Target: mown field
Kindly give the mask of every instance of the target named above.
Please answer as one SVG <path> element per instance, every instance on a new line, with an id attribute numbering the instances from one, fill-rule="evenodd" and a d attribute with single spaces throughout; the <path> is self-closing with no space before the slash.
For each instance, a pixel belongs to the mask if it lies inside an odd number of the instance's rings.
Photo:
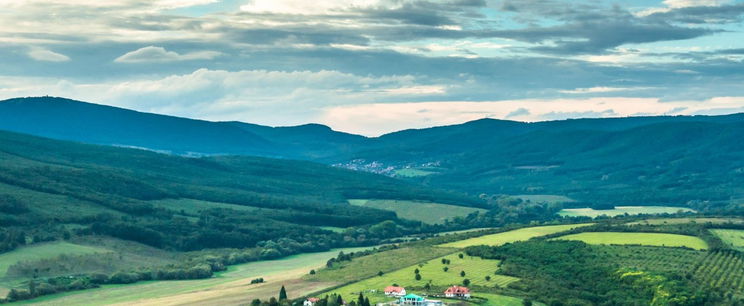
<path id="1" fill-rule="evenodd" d="M 618 206 L 614 209 L 602 210 L 597 210 L 589 208 L 562 209 L 558 214 L 562 216 L 573 217 L 592 217 L 592 218 L 604 215 L 610 217 L 627 214 L 629 215 L 648 214 L 658 214 L 684 212 L 695 212 L 692 209 L 683 207 L 659 206 Z"/>
<path id="2" fill-rule="evenodd" d="M 697 223 L 701 224 L 706 223 L 718 224 L 731 223 L 744 223 L 744 219 L 736 218 L 660 218 L 656 219 L 650 219 L 639 221 L 631 222 L 627 225 L 659 225 L 676 224 Z"/>
<path id="3" fill-rule="evenodd" d="M 462 285 L 465 279 L 470 280 L 471 286 L 490 287 L 503 287 L 518 280 L 517 278 L 497 274 L 499 261 L 467 256 L 459 259 L 458 253 L 433 259 L 401 269 L 354 283 L 328 292 L 328 294 L 340 294 L 346 299 L 353 299 L 361 292 L 370 297 L 372 303 L 394 300 L 386 297 L 381 293 L 387 285 L 397 284 L 406 288 L 408 293 L 427 294 L 442 294 L 441 289 L 452 285 Z M 428 292 L 423 288 L 428 283 L 434 288 Z M 415 270 L 419 270 L 420 280 L 416 280 Z M 450 259 L 450 264 L 443 264 L 442 259 Z M 465 272 L 465 276 L 461 276 L 461 272 Z M 491 280 L 486 280 L 487 275 Z"/>
<path id="4" fill-rule="evenodd" d="M 625 232 L 583 232 L 585 233 L 573 234 L 555 238 L 553 240 L 575 240 L 584 242 L 589 244 L 610 245 L 640 245 L 655 246 L 678 247 L 686 247 L 694 249 L 704 250 L 708 248 L 707 243 L 698 237 L 674 234 L 662 233 L 647 233 Z"/>
<path id="5" fill-rule="evenodd" d="M 744 230 L 724 229 L 711 229 L 711 232 L 720 238 L 725 243 L 729 245 L 734 249 L 741 251 L 744 251 Z"/>
<path id="6" fill-rule="evenodd" d="M 397 200 L 382 200 L 360 199 L 349 200 L 350 205 L 367 207 L 391 211 L 395 212 L 399 218 L 419 221 L 430 224 L 440 224 L 449 218 L 460 216 L 464 217 L 473 212 L 484 212 L 487 210 L 476 208 L 434 203 Z"/>
<path id="7" fill-rule="evenodd" d="M 462 248 L 478 245 L 487 245 L 496 246 L 511 242 L 522 241 L 537 237 L 570 230 L 574 228 L 592 225 L 592 223 L 587 223 L 583 224 L 558 225 L 548 226 L 541 226 L 524 228 L 495 234 L 487 235 L 440 245 L 441 247 Z"/>
<path id="8" fill-rule="evenodd" d="M 330 258 L 336 256 L 339 251 L 350 252 L 363 250 L 369 248 L 351 248 L 322 252 L 301 254 L 280 259 L 255 262 L 239 265 L 231 266 L 225 271 L 210 279 L 174 281 L 156 281 L 144 282 L 128 285 L 105 285 L 100 288 L 46 296 L 19 304 L 50 305 L 96 305 L 119 304 L 126 305 L 207 304 L 216 305 L 245 303 L 255 298 L 266 298 L 277 293 L 282 284 L 287 284 L 290 297 L 295 297 L 332 286 L 339 282 L 310 282 L 300 278 L 310 270 L 319 268 Z M 258 285 L 251 285 L 250 280 L 258 277 L 265 277 L 266 283 Z"/>

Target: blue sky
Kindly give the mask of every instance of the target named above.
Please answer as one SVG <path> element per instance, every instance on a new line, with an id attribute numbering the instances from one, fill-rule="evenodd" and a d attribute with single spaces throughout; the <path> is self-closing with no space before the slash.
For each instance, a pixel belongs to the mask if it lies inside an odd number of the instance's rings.
<path id="1" fill-rule="evenodd" d="M 401 129 L 448 124 L 483 118 L 535 121 L 571 118 L 658 115 L 722 114 L 744 111 L 744 0 L 590 1 L 518 0 L 318 0 L 314 1 L 292 0 L 18 0 L 0 2 L 0 98 L 23 96 L 54 95 L 151 112 L 211 120 L 235 120 L 272 125 L 292 125 L 318 121 L 339 130 L 374 135 Z"/>

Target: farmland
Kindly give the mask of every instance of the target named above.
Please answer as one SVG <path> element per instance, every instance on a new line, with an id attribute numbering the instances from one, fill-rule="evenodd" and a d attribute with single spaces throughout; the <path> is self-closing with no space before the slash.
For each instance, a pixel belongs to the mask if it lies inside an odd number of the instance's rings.
<path id="1" fill-rule="evenodd" d="M 703 250 L 708 248 L 707 243 L 698 237 L 663 233 L 644 233 L 622 232 L 583 232 L 585 233 L 573 234 L 555 238 L 555 240 L 575 240 L 582 241 L 589 244 L 616 245 L 639 245 L 656 246 L 679 247 L 686 247 L 694 249 L 699 249 Z"/>
<path id="2" fill-rule="evenodd" d="M 702 217 L 698 218 L 667 218 L 649 219 L 640 221 L 636 221 L 628 223 L 628 225 L 661 225 L 674 224 L 697 223 L 701 224 L 706 223 L 718 224 L 731 223 L 744 223 L 744 219 L 736 218 L 709 218 Z"/>
<path id="3" fill-rule="evenodd" d="M 312 282 L 301 279 L 310 269 L 315 269 L 323 265 L 327 259 L 333 257 L 340 251 L 351 252 L 368 248 L 351 248 L 347 249 L 297 255 L 275 260 L 262 261 L 233 266 L 213 278 L 197 280 L 141 282 L 129 285 L 105 285 L 100 288 L 76 292 L 72 292 L 42 297 L 28 302 L 37 305 L 78 305 L 129 304 L 149 305 L 206 303 L 227 304 L 237 304 L 242 301 L 274 295 L 282 284 L 291 284 L 290 296 L 294 297 L 337 284 L 333 281 Z M 257 277 L 266 278 L 266 283 L 257 285 L 249 284 L 250 280 Z"/>
<path id="4" fill-rule="evenodd" d="M 717 236 L 725 243 L 732 247 L 732 248 L 740 251 L 744 251 L 744 230 L 722 229 L 712 229 L 711 231 Z"/>
<path id="5" fill-rule="evenodd" d="M 468 279 L 473 286 L 488 287 L 503 287 L 519 279 L 513 277 L 495 274 L 498 269 L 499 261 L 467 256 L 460 258 L 457 253 L 434 259 L 391 272 L 354 283 L 328 292 L 332 293 L 341 294 L 344 299 L 353 299 L 361 292 L 365 292 L 373 303 L 391 300 L 380 293 L 387 286 L 395 284 L 411 289 L 418 288 L 422 293 L 427 290 L 423 287 L 428 283 L 433 288 L 431 294 L 441 294 L 440 289 L 452 285 L 461 285 L 464 279 Z M 415 279 L 415 270 L 419 270 L 420 280 Z M 441 259 L 448 259 L 451 263 L 443 264 Z M 464 270 L 465 276 L 460 275 Z M 486 280 L 487 275 L 491 280 Z M 375 290 L 376 294 L 371 291 Z"/>
<path id="6" fill-rule="evenodd" d="M 348 202 L 355 206 L 360 206 L 392 211 L 396 213 L 399 218 L 419 221 L 430 224 L 442 224 L 446 219 L 459 216 L 463 217 L 474 212 L 484 212 L 487 210 L 476 208 L 443 204 L 412 201 L 394 200 L 375 200 L 355 199 Z"/>
<path id="7" fill-rule="evenodd" d="M 493 234 L 449 243 L 441 245 L 443 247 L 462 248 L 477 245 L 489 245 L 496 246 L 512 242 L 527 240 L 533 238 L 569 230 L 574 228 L 592 225 L 590 222 L 586 224 L 554 225 L 550 226 L 541 226 L 524 228 L 501 233 Z"/>
<path id="8" fill-rule="evenodd" d="M 558 214 L 562 216 L 573 217 L 590 217 L 595 218 L 603 215 L 605 216 L 612 217 L 620 215 L 658 214 L 684 212 L 694 212 L 694 210 L 683 207 L 659 206 L 618 206 L 613 209 L 603 210 L 597 210 L 590 208 L 561 209 Z"/>

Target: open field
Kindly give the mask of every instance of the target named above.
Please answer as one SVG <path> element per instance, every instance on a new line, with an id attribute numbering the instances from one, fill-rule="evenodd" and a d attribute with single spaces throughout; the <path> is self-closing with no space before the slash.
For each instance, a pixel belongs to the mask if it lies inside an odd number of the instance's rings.
<path id="1" fill-rule="evenodd" d="M 344 262 L 338 263 L 332 268 L 320 270 L 314 275 L 307 275 L 305 279 L 316 281 L 337 281 L 343 283 L 351 282 L 375 276 L 380 271 L 386 273 L 390 272 L 449 254 L 453 253 L 456 249 L 452 249 L 433 247 L 409 247 L 376 253 Z"/>
<path id="2" fill-rule="evenodd" d="M 628 225 L 635 225 L 639 224 L 644 225 L 654 225 L 677 224 L 683 224 L 695 222 L 700 224 L 705 223 L 719 224 L 728 223 L 744 223 L 744 219 L 734 218 L 659 218 L 657 219 L 651 219 L 633 222 L 628 223 Z"/>
<path id="3" fill-rule="evenodd" d="M 673 247 L 686 247 L 694 249 L 704 250 L 708 248 L 707 243 L 698 237 L 682 235 L 662 233 L 646 233 L 624 232 L 583 232 L 585 233 L 573 234 L 555 238 L 553 240 L 575 240 L 582 241 L 589 244 L 614 245 L 631 245 L 635 244 L 640 245 Z"/>
<path id="4" fill-rule="evenodd" d="M 528 201 L 538 203 L 544 202 L 547 203 L 561 203 L 574 202 L 574 200 L 568 197 L 560 195 L 513 195 L 512 197 L 521 199 L 524 201 Z"/>
<path id="5" fill-rule="evenodd" d="M 337 255 L 339 251 L 350 252 L 362 250 L 369 248 L 351 248 L 347 249 L 297 255 L 275 260 L 248 263 L 229 267 L 227 271 L 209 279 L 176 281 L 158 281 L 144 282 L 128 285 L 106 285 L 101 288 L 47 296 L 24 302 L 29 304 L 46 305 L 96 305 L 120 303 L 124 305 L 219 305 L 248 303 L 252 298 L 266 298 L 277 293 L 282 284 L 286 284 L 291 298 L 332 286 L 337 282 L 312 282 L 300 279 L 311 269 L 316 269 L 324 265 L 328 259 Z M 250 280 L 261 276 L 267 281 L 263 284 L 250 284 Z"/>
<path id="6" fill-rule="evenodd" d="M 694 210 L 688 208 L 682 207 L 658 206 L 618 206 L 614 209 L 604 210 L 595 210 L 591 208 L 562 209 L 558 214 L 562 216 L 573 217 L 579 217 L 583 216 L 592 218 L 604 215 L 610 217 L 627 214 L 629 215 L 648 214 L 676 213 L 680 211 L 685 212 L 694 212 Z"/>
<path id="7" fill-rule="evenodd" d="M 467 256 L 461 259 L 455 254 L 437 258 L 388 273 L 381 276 L 376 276 L 327 292 L 341 294 L 347 300 L 357 297 L 360 291 L 370 296 L 370 301 L 374 303 L 392 300 L 381 294 L 385 287 L 394 284 L 406 287 L 409 293 L 415 292 L 420 294 L 424 292 L 423 287 L 428 283 L 437 288 L 453 285 L 462 285 L 463 279 L 469 279 L 472 285 L 484 287 L 503 287 L 519 279 L 513 277 L 494 274 L 498 269 L 499 261 Z M 415 272 L 417 268 L 421 277 L 420 281 L 415 279 Z M 445 258 L 452 262 L 446 265 L 440 261 Z M 429 293 L 434 294 L 441 294 L 438 290 Z M 460 276 L 461 271 L 465 271 L 465 277 Z M 485 280 L 486 276 L 491 276 L 490 281 Z M 448 272 L 443 270 L 447 266 Z M 412 289 L 417 287 L 419 290 Z M 377 294 L 373 293 L 373 289 Z"/>
<path id="8" fill-rule="evenodd" d="M 483 209 L 443 204 L 411 201 L 393 200 L 374 200 L 357 199 L 353 200 L 349 200 L 349 203 L 356 206 L 362 206 L 397 212 L 396 213 L 399 218 L 420 221 L 430 224 L 436 224 L 443 223 L 446 219 L 458 216 L 466 216 L 471 213 L 476 212 L 483 212 L 487 211 Z"/>
<path id="9" fill-rule="evenodd" d="M 473 296 L 477 297 L 486 298 L 487 302 L 479 305 L 483 306 L 523 306 L 523 299 L 515 297 L 501 295 L 489 293 L 478 293 Z M 533 305 L 544 305 L 544 304 L 537 302 L 533 302 Z"/>
<path id="10" fill-rule="evenodd" d="M 710 231 L 720 238 L 725 243 L 729 245 L 733 248 L 740 251 L 744 251 L 744 230 L 722 229 L 711 229 Z"/>
<path id="11" fill-rule="evenodd" d="M 463 248 L 476 245 L 489 245 L 496 246 L 512 242 L 527 240 L 532 238 L 570 230 L 574 228 L 592 225 L 592 223 L 586 223 L 584 224 L 575 224 L 563 225 L 543 226 L 531 227 L 514 230 L 506 232 L 482 236 L 440 245 L 442 247 Z"/>
<path id="12" fill-rule="evenodd" d="M 43 243 L 21 247 L 6 253 L 0 254 L 0 278 L 5 277 L 8 267 L 22 261 L 32 261 L 53 258 L 63 254 L 74 255 L 100 253 L 109 253 L 112 251 L 104 248 L 95 247 L 64 242 L 52 242 L 50 243 Z"/>

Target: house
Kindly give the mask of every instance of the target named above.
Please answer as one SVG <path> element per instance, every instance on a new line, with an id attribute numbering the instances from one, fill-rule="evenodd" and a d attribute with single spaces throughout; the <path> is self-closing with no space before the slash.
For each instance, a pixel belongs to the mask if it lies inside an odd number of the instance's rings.
<path id="1" fill-rule="evenodd" d="M 406 291 L 403 287 L 395 286 L 389 286 L 385 288 L 384 292 L 386 296 L 401 297 L 406 295 Z"/>
<path id="2" fill-rule="evenodd" d="M 303 306 L 314 306 L 320 299 L 318 298 L 312 297 L 307 299 L 303 302 Z"/>
<path id="3" fill-rule="evenodd" d="M 399 304 L 402 305 L 423 306 L 427 305 L 426 304 L 426 300 L 422 297 L 414 294 L 408 294 L 399 298 Z"/>
<path id="4" fill-rule="evenodd" d="M 462 298 L 469 299 L 470 297 L 470 292 L 468 288 L 459 286 L 451 286 L 444 292 L 446 297 L 451 298 Z"/>

